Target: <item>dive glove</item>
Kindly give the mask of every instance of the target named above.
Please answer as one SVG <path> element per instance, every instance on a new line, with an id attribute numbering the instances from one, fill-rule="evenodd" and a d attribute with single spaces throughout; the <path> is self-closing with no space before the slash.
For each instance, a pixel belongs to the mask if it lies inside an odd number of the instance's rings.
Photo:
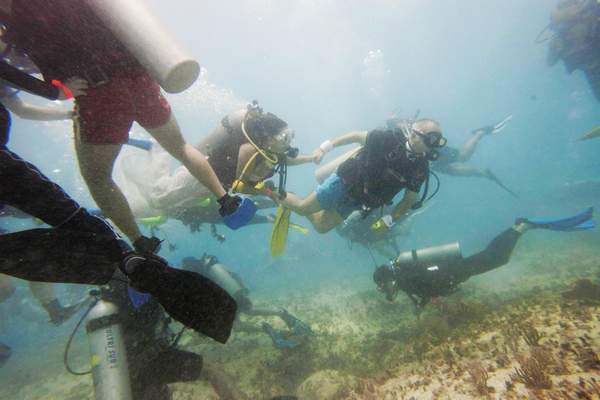
<path id="1" fill-rule="evenodd" d="M 242 200 L 239 196 L 231 196 L 228 194 L 226 194 L 216 201 L 220 204 L 219 214 L 223 217 L 228 216 L 236 212 L 240 205 Z"/>

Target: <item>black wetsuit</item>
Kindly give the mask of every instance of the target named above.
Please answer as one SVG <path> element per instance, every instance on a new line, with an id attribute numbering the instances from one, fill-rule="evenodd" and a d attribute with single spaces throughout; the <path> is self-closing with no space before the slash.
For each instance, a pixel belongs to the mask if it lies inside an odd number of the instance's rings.
<path id="1" fill-rule="evenodd" d="M 146 400 L 161 400 L 172 399 L 167 383 L 194 381 L 198 380 L 203 366 L 203 359 L 201 355 L 181 350 L 172 345 L 174 335 L 166 328 L 171 319 L 166 317 L 162 308 L 156 300 L 151 298 L 138 308 L 134 307 L 128 294 L 127 284 L 120 281 L 111 281 L 110 285 L 102 291 L 102 299 L 117 304 L 119 311 L 119 320 L 123 328 L 125 342 L 129 366 L 133 399 Z"/>
<path id="2" fill-rule="evenodd" d="M 484 273 L 504 265 L 508 262 L 515 246 L 522 233 L 510 228 L 499 235 L 490 243 L 486 249 L 469 257 L 448 263 L 440 263 L 437 269 L 427 269 L 417 265 L 409 265 L 397 266 L 395 270 L 395 277 L 401 290 L 408 294 L 418 296 L 425 301 L 432 297 L 451 295 L 456 289 L 457 285 L 467 280 L 472 276 Z"/>

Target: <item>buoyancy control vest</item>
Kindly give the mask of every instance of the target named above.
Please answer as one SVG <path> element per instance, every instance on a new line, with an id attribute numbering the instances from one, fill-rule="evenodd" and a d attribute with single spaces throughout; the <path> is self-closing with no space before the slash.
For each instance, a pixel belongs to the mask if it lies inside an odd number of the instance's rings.
<path id="1" fill-rule="evenodd" d="M 347 203 L 354 206 L 362 206 L 367 215 L 373 210 L 387 204 L 391 204 L 394 198 L 403 188 L 418 193 L 422 184 L 429 174 L 429 163 L 424 157 L 415 157 L 406 150 L 406 144 L 407 140 L 399 129 L 385 131 L 377 130 L 369 132 L 364 146 L 352 157 L 340 165 L 337 172 L 338 176 L 342 179 L 348 190 Z"/>

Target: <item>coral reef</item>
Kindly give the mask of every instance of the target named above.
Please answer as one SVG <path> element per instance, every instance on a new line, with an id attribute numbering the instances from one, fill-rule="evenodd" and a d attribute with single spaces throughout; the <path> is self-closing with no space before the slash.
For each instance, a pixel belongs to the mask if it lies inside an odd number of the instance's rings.
<path id="1" fill-rule="evenodd" d="M 552 389 L 552 381 L 546 372 L 547 368 L 552 361 L 552 357 L 543 349 L 536 349 L 539 351 L 531 351 L 531 356 L 526 358 L 521 355 L 517 355 L 516 357 L 521 367 L 515 367 L 516 374 L 511 375 L 511 379 L 517 382 L 524 383 L 527 388 L 536 389 Z"/>

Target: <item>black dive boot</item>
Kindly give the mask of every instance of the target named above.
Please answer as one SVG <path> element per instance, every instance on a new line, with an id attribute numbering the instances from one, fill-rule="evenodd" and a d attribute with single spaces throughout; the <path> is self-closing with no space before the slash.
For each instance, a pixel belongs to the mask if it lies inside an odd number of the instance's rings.
<path id="1" fill-rule="evenodd" d="M 136 252 L 146 255 L 154 254 L 158 253 L 161 248 L 162 240 L 161 240 L 154 236 L 150 238 L 142 236 L 134 242 L 133 246 Z"/>
<path id="2" fill-rule="evenodd" d="M 50 321 L 53 325 L 58 326 L 65 322 L 80 310 L 84 304 L 85 300 L 82 301 L 74 305 L 64 307 L 59 303 L 58 299 L 55 299 L 50 302 L 43 304 L 50 317 Z"/>

